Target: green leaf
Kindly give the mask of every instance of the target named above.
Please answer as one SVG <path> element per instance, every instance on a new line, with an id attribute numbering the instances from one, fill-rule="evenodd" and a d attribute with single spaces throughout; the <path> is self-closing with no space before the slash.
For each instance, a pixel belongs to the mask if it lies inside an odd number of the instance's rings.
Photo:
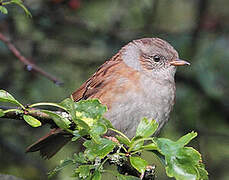
<path id="1" fill-rule="evenodd" d="M 94 99 L 90 99 L 92 100 L 82 100 L 78 102 L 75 103 L 75 105 L 76 113 L 80 114 L 78 115 L 84 118 L 88 118 L 91 119 L 96 120 L 100 119 L 107 110 L 106 106 L 102 105 L 99 101 L 100 100 Z"/>
<path id="2" fill-rule="evenodd" d="M 107 128 L 113 128 L 113 126 L 109 120 L 103 117 L 101 117 L 99 121 L 101 122 L 99 123 L 103 123 Z"/>
<path id="3" fill-rule="evenodd" d="M 97 169 L 93 174 L 92 180 L 101 180 L 102 175 L 101 174 Z"/>
<path id="4" fill-rule="evenodd" d="M 52 118 L 56 125 L 62 129 L 67 129 L 69 128 L 71 123 L 68 119 L 61 116 L 60 115 L 50 111 L 46 110 L 42 110 L 42 112 L 46 113 L 50 117 Z"/>
<path id="5" fill-rule="evenodd" d="M 94 160 L 97 156 L 98 157 L 102 159 L 103 158 L 113 150 L 116 144 L 116 143 L 105 138 L 101 138 L 99 142 L 99 143 L 94 142 L 93 140 L 89 140 L 85 141 L 83 145 L 87 148 L 85 151 L 85 152 L 87 156 L 90 160 Z"/>
<path id="6" fill-rule="evenodd" d="M 78 102 L 74 102 L 72 99 L 68 98 L 58 104 L 66 108 L 67 110 L 70 114 L 74 123 L 80 126 L 89 132 L 95 125 L 95 124 L 99 122 L 104 125 L 108 127 L 112 127 L 111 123 L 107 120 L 108 119 L 103 118 L 103 114 L 105 113 L 107 109 L 105 105 L 104 107 L 97 99 L 83 100 L 82 100 Z"/>
<path id="7" fill-rule="evenodd" d="M 177 142 L 179 145 L 180 146 L 185 146 L 186 145 L 193 139 L 197 136 L 197 133 L 196 132 L 193 132 L 189 133 L 181 137 Z"/>
<path id="8" fill-rule="evenodd" d="M 157 145 L 155 143 L 151 143 L 143 146 L 141 147 L 145 150 L 152 150 L 150 151 L 154 150 L 158 150 Z"/>
<path id="9" fill-rule="evenodd" d="M 14 104 L 20 106 L 24 109 L 26 108 L 16 100 L 12 95 L 7 92 L 3 90 L 0 90 L 0 101 L 2 102 L 6 102 Z"/>
<path id="10" fill-rule="evenodd" d="M 4 14 L 8 14 L 8 11 L 5 7 L 1 6 L 0 7 L 0 11 Z"/>
<path id="11" fill-rule="evenodd" d="M 134 136 L 136 137 L 132 138 L 130 145 L 130 147 L 128 151 L 130 152 L 131 151 L 136 151 L 140 149 L 140 147 L 141 149 L 144 144 L 144 141 L 142 137 L 138 136 Z"/>
<path id="12" fill-rule="evenodd" d="M 170 177 L 174 177 L 178 180 L 195 180 L 199 179 L 198 177 L 198 173 L 195 167 L 190 164 L 185 163 L 181 163 L 176 157 L 172 156 L 166 156 L 166 161 L 167 163 L 166 168 L 166 172 L 169 178 Z"/>
<path id="13" fill-rule="evenodd" d="M 87 161 L 85 155 L 84 156 L 83 152 L 79 152 L 78 155 L 76 152 L 73 156 L 73 159 L 78 163 L 84 164 L 88 162 Z"/>
<path id="14" fill-rule="evenodd" d="M 131 155 L 130 160 L 130 162 L 133 167 L 138 171 L 141 173 L 144 173 L 148 164 L 148 162 L 143 159 L 139 157 L 132 157 Z"/>
<path id="15" fill-rule="evenodd" d="M 204 168 L 200 162 L 202 162 L 201 156 L 199 152 L 194 149 L 190 147 L 183 147 L 198 134 L 192 132 L 180 138 L 179 140 L 175 142 L 168 139 L 162 138 L 155 139 L 158 149 L 161 154 L 165 156 L 166 166 L 166 172 L 169 177 L 174 177 L 178 180 L 199 180 L 204 179 L 204 180 L 208 179 L 207 175 L 207 171 Z"/>
<path id="16" fill-rule="evenodd" d="M 29 115 L 23 115 L 24 120 L 31 126 L 33 127 L 37 127 L 41 126 L 41 122 L 35 118 Z"/>
<path id="17" fill-rule="evenodd" d="M 201 156 L 199 152 L 193 148 L 191 147 L 182 147 L 184 148 L 179 148 L 179 149 L 176 154 L 176 158 L 180 161 L 178 162 L 185 164 L 183 163 L 187 163 L 195 165 L 195 164 L 198 165 L 200 160 L 201 160 Z"/>
<path id="18" fill-rule="evenodd" d="M 116 135 L 117 140 L 122 144 L 124 144 L 128 146 L 130 145 L 129 139 L 125 138 L 126 137 Z"/>
<path id="19" fill-rule="evenodd" d="M 158 123 L 154 120 L 148 120 L 147 118 L 143 118 L 140 122 L 140 123 L 137 128 L 136 132 L 136 136 L 147 137 L 148 137 L 152 136 L 157 129 L 158 127 Z"/>
<path id="20" fill-rule="evenodd" d="M 83 179 L 88 178 L 86 177 L 90 176 L 90 170 L 94 168 L 94 166 L 92 165 L 82 165 L 78 167 L 75 171 L 77 173 L 79 173 L 79 177 Z"/>
<path id="21" fill-rule="evenodd" d="M 64 99 L 61 103 L 59 103 L 60 106 L 65 108 L 67 112 L 69 112 L 72 118 L 75 119 L 75 107 L 74 103 L 75 103 L 72 99 L 68 98 Z"/>
<path id="22" fill-rule="evenodd" d="M 0 110 L 0 117 L 4 116 L 5 114 L 3 110 L 1 108 Z"/>
<path id="23" fill-rule="evenodd" d="M 64 168 L 69 165 L 73 164 L 73 161 L 70 159 L 64 159 L 66 160 L 62 160 L 60 164 L 61 165 L 59 165 L 53 170 L 48 173 L 48 177 L 50 178 L 56 174 L 56 173 Z"/>
<path id="24" fill-rule="evenodd" d="M 96 123 L 92 128 L 89 133 L 92 139 L 97 143 L 101 140 L 100 135 L 102 135 L 106 133 L 107 131 L 107 130 L 106 126 L 100 123 Z"/>
<path id="25" fill-rule="evenodd" d="M 208 180 L 208 173 L 205 169 L 205 167 L 203 163 L 199 163 L 198 168 L 197 166 L 200 176 L 200 180 Z"/>
<path id="26" fill-rule="evenodd" d="M 87 132 L 89 135 L 90 127 L 84 120 L 79 119 L 78 118 L 76 122 L 76 119 L 74 122 L 80 126 L 79 129 L 82 130 L 82 127 L 86 132 L 87 130 Z"/>
<path id="27" fill-rule="evenodd" d="M 160 153 L 166 156 L 167 155 L 172 155 L 176 154 L 177 148 L 178 148 L 176 143 L 175 142 L 165 138 L 157 138 L 159 139 L 155 139 L 155 141 L 159 150 Z"/>
<path id="28" fill-rule="evenodd" d="M 90 132 L 90 134 L 95 135 L 102 135 L 106 133 L 107 131 L 107 130 L 106 126 L 101 123 L 96 123 L 92 128 Z"/>

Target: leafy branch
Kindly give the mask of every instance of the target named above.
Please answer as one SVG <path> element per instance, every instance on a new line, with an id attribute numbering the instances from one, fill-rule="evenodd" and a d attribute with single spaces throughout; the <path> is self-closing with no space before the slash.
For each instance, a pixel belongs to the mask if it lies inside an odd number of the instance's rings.
<path id="1" fill-rule="evenodd" d="M 85 100 L 74 102 L 70 97 L 59 103 L 38 103 L 26 106 L 23 105 L 10 94 L 4 90 L 0 90 L 0 102 L 15 104 L 18 108 L 10 109 L 0 109 L 0 116 L 4 117 L 7 113 L 14 112 L 18 114 L 27 123 L 33 127 L 37 127 L 42 125 L 41 121 L 30 112 L 34 111 L 34 107 L 47 106 L 53 106 L 61 109 L 66 113 L 64 115 L 58 112 L 51 111 L 44 109 L 37 110 L 53 121 L 54 124 L 73 136 L 72 141 L 76 141 L 83 137 L 85 140 L 83 144 L 85 150 L 70 157 L 64 160 L 53 170 L 49 174 L 49 178 L 67 166 L 73 165 L 73 176 L 79 179 L 86 179 L 101 180 L 103 173 L 110 173 L 115 176 L 120 180 L 145 179 L 155 179 L 155 166 L 150 164 L 146 160 L 141 157 L 142 153 L 147 151 L 152 153 L 160 159 L 166 171 L 167 177 L 173 177 L 177 180 L 208 180 L 208 174 L 204 167 L 200 153 L 193 148 L 185 146 L 198 134 L 194 132 L 186 134 L 176 141 L 164 138 L 151 137 L 157 129 L 158 125 L 155 120 L 151 120 L 143 118 L 137 128 L 135 136 L 130 139 L 121 132 L 113 128 L 109 120 L 102 117 L 107 110 L 106 106 L 103 106 L 97 99 Z M 105 163 L 113 164 L 117 167 L 118 171 L 116 172 L 105 169 Z M 115 136 L 108 136 L 108 134 L 115 134 Z"/>

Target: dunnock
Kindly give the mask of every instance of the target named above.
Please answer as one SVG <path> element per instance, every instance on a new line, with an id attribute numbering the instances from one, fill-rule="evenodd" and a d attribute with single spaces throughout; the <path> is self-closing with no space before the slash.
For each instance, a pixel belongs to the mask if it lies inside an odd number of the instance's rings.
<path id="1" fill-rule="evenodd" d="M 142 117 L 146 117 L 150 119 L 155 119 L 159 124 L 159 126 L 156 133 L 158 133 L 163 126 L 168 120 L 170 112 L 174 104 L 175 98 L 175 86 L 174 77 L 176 70 L 176 66 L 189 65 L 188 62 L 179 59 L 177 51 L 167 42 L 158 38 L 142 38 L 144 39 L 135 40 L 129 43 L 125 46 L 115 55 L 109 60 L 99 67 L 99 68 L 83 85 L 72 94 L 74 100 L 77 101 L 84 99 L 98 98 L 102 104 L 104 104 L 108 107 L 108 111 L 105 113 L 105 117 L 110 120 L 114 127 L 129 137 L 134 137 L 136 129 Z M 47 135 L 29 147 L 26 152 L 40 151 L 42 156 L 48 158 L 52 157 L 58 150 L 70 140 L 70 138 L 66 133 L 59 129 L 54 129 Z"/>

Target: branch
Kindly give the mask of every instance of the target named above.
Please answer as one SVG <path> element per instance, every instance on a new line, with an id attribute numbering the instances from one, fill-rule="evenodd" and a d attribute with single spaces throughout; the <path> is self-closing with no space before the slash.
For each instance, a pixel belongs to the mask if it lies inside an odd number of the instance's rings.
<path id="1" fill-rule="evenodd" d="M 42 125 L 46 124 L 50 124 L 51 126 L 51 128 L 57 127 L 57 126 L 51 118 L 46 114 L 42 112 L 38 109 L 34 109 L 33 107 L 33 109 L 25 113 L 28 115 L 32 116 L 37 119 L 42 123 Z M 23 117 L 21 116 L 25 115 L 14 111 L 10 111 L 10 112 L 5 113 L 5 115 L 0 118 L 11 119 L 17 120 L 24 121 Z M 12 107 L 0 106 L 0 109 L 5 110 L 13 109 L 17 109 L 19 108 Z M 60 114 L 65 112 L 57 111 L 56 111 L 54 112 Z"/>
<path id="2" fill-rule="evenodd" d="M 28 71 L 32 71 L 32 70 L 42 75 L 48 79 L 52 81 L 56 84 L 59 85 L 63 84 L 63 82 L 62 82 L 52 75 L 45 71 L 39 67 L 37 66 L 21 54 L 17 48 L 11 43 L 9 39 L 7 39 L 1 32 L 0 34 L 0 39 L 4 44 L 5 42 L 5 44 L 14 55 L 17 58 L 24 64 L 26 65 Z"/>

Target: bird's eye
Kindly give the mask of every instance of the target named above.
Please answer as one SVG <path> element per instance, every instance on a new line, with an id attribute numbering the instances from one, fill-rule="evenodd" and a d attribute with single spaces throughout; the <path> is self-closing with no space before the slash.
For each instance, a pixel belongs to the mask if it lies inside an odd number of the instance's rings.
<path id="1" fill-rule="evenodd" d="M 160 57 L 159 55 L 155 55 L 154 54 L 153 59 L 155 62 L 159 62 L 161 58 Z"/>

